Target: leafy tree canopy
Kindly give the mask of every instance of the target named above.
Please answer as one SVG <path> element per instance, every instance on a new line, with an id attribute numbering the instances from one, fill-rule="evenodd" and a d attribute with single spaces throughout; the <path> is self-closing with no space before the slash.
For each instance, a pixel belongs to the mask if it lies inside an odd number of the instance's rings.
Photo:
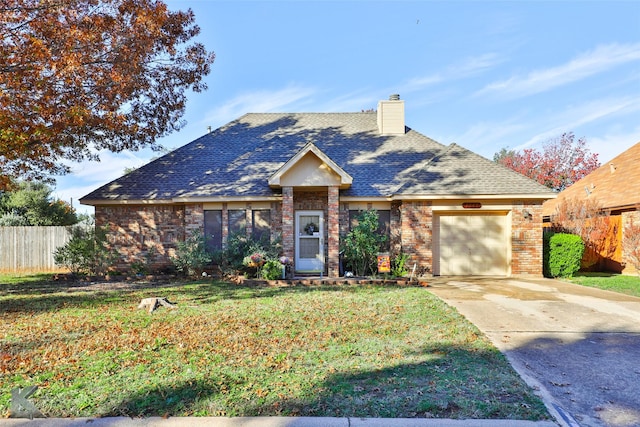
<path id="1" fill-rule="evenodd" d="M 202 77 L 209 73 L 215 56 L 202 45 L 191 41 L 199 32 L 192 10 L 171 12 L 161 0 L 2 0 L 0 6 L 0 189 L 6 188 L 12 178 L 36 179 L 69 172 L 69 167 L 62 160 L 98 160 L 96 152 L 105 149 L 117 152 L 148 147 L 157 148 L 157 139 L 182 127 L 186 98 L 185 91 L 189 89 L 197 92 L 207 89 Z"/>
<path id="2" fill-rule="evenodd" d="M 521 152 L 504 148 L 494 155 L 494 161 L 533 179 L 555 191 L 562 191 L 600 166 L 598 154 L 592 153 L 586 147 L 586 141 L 583 137 L 576 141 L 573 133 L 569 132 L 548 141 L 543 146 L 543 150 L 526 149 Z"/>
<path id="3" fill-rule="evenodd" d="M 44 183 L 28 182 L 21 182 L 16 185 L 14 190 L 10 192 L 0 192 L 0 226 L 17 226 L 24 225 L 37 226 L 70 225 L 77 223 L 78 219 L 74 209 L 66 202 L 52 198 L 52 189 Z"/>

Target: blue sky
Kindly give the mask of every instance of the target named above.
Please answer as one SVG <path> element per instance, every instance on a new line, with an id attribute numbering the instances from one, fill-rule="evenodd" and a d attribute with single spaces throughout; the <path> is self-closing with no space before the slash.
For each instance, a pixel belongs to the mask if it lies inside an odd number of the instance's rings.
<path id="1" fill-rule="evenodd" d="M 397 92 L 405 102 L 406 125 L 444 144 L 456 143 L 490 159 L 501 148 L 540 148 L 542 143 L 567 131 L 587 139 L 589 147 L 604 163 L 640 141 L 640 1 L 538 1 L 532 2 L 510 1 L 259 1 L 167 0 L 170 9 L 193 9 L 202 32 L 198 39 L 218 56 L 207 79 L 209 91 L 190 95 L 186 113 L 187 127 L 159 141 L 169 149 L 181 146 L 218 127 L 248 112 L 350 112 L 376 108 L 377 101 Z M 74 204 L 81 212 L 92 212 L 93 208 L 80 206 L 76 199 L 123 174 L 124 167 L 141 166 L 156 154 L 145 150 L 118 154 L 100 153 L 101 163 L 74 164 L 74 174 L 58 179 L 55 195 Z"/>

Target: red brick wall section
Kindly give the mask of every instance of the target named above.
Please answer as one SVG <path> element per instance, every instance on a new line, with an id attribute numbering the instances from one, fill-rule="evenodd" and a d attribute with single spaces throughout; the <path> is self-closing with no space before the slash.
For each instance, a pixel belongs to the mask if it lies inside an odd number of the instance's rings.
<path id="1" fill-rule="evenodd" d="M 248 239 L 252 238 L 253 220 L 252 207 L 251 203 L 246 203 L 245 210 L 245 234 Z"/>
<path id="2" fill-rule="evenodd" d="M 530 275 L 538 277 L 542 276 L 543 263 L 542 250 L 543 245 L 542 240 L 543 227 L 542 226 L 542 202 L 525 202 L 517 201 L 513 203 L 511 218 L 512 225 L 511 234 L 512 255 L 511 270 L 511 275 Z"/>
<path id="3" fill-rule="evenodd" d="M 340 203 L 339 220 L 339 232 L 341 238 L 345 237 L 349 232 L 349 202 L 344 202 Z"/>
<path id="4" fill-rule="evenodd" d="M 390 217 L 390 251 L 392 256 L 396 255 L 403 251 L 402 244 L 402 237 L 401 228 L 402 224 L 401 217 L 401 210 L 402 202 L 395 201 L 391 204 Z"/>
<path id="5" fill-rule="evenodd" d="M 328 188 L 328 203 L 327 238 L 328 254 L 327 258 L 328 264 L 328 268 L 327 275 L 330 277 L 339 277 L 339 234 L 340 230 L 339 193 L 339 188 L 336 186 L 332 186 Z"/>
<path id="6" fill-rule="evenodd" d="M 293 195 L 293 187 L 282 187 L 282 201 L 281 222 L 283 253 L 283 255 L 287 257 L 291 260 L 294 260 L 294 218 Z"/>
<path id="7" fill-rule="evenodd" d="M 398 208 L 400 216 L 400 238 L 402 251 L 410 256 L 408 263 L 411 267 L 416 263 L 418 272 L 432 272 L 432 246 L 433 224 L 433 216 L 431 202 L 421 201 L 404 201 Z"/>
<path id="8" fill-rule="evenodd" d="M 171 265 L 170 256 L 175 254 L 176 242 L 184 239 L 184 226 L 185 210 L 183 206 L 165 205 L 139 205 L 134 206 L 95 206 L 96 226 L 109 226 L 108 242 L 111 248 L 117 251 L 119 258 L 113 267 L 121 271 L 130 271 L 131 262 L 146 262 L 148 257 L 153 269 L 159 269 Z"/>
<path id="9" fill-rule="evenodd" d="M 271 237 L 272 241 L 273 241 L 279 238 L 282 240 L 282 204 L 278 202 L 272 202 L 270 207 L 271 231 Z"/>
<path id="10" fill-rule="evenodd" d="M 184 222 L 185 226 L 185 232 L 188 237 L 193 231 L 199 231 L 200 233 L 204 233 L 204 209 L 202 204 L 186 204 L 184 209 L 185 213 L 185 218 Z"/>
<path id="11" fill-rule="evenodd" d="M 328 195 L 327 191 L 296 191 L 294 195 L 294 211 L 303 210 L 323 210 L 326 218 L 327 212 L 327 207 Z"/>
<path id="12" fill-rule="evenodd" d="M 222 206 L 221 218 L 222 224 L 222 229 L 221 238 L 223 247 L 226 247 L 226 244 L 228 240 L 229 235 L 228 220 L 228 207 L 227 203 L 223 203 Z"/>

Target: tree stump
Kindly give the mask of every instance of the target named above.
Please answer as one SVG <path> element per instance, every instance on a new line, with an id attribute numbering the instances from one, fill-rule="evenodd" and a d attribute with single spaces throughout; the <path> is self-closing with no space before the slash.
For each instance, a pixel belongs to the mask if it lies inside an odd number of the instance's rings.
<path id="1" fill-rule="evenodd" d="M 166 297 L 161 298 L 157 297 L 153 297 L 147 298 L 142 299 L 137 309 L 147 309 L 150 314 L 160 306 L 171 308 L 177 308 L 177 305 L 175 303 L 171 303 Z"/>

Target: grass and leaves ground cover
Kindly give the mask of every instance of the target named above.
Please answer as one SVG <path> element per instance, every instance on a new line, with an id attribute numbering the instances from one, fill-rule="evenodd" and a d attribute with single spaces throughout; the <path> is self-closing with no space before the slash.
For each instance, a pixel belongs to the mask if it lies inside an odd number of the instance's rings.
<path id="1" fill-rule="evenodd" d="M 613 291 L 629 295 L 640 297 L 640 276 L 625 275 L 610 273 L 583 273 L 581 272 L 576 274 L 569 280 L 573 283 L 596 288 Z"/>
<path id="2" fill-rule="evenodd" d="M 37 385 L 40 389 L 29 399 L 47 416 L 65 417 L 88 416 L 252 416 L 263 415 L 385 417 L 422 417 L 546 419 L 548 415 L 543 405 L 481 332 L 424 288 L 368 285 L 270 287 L 234 285 L 217 281 L 166 284 L 68 284 L 51 282 L 44 277 L 11 279 L 0 275 L 0 412 L 8 412 L 11 388 Z M 161 295 L 178 304 L 178 310 L 162 308 L 152 314 L 136 308 L 141 298 Z"/>

